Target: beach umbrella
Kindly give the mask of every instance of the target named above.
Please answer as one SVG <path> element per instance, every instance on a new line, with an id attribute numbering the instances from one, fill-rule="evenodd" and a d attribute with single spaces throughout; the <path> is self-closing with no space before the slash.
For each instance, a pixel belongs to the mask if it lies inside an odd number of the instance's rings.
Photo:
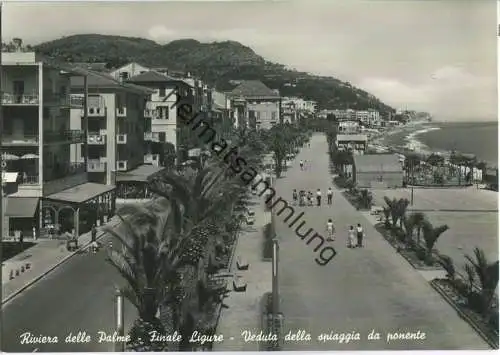
<path id="1" fill-rule="evenodd" d="M 7 153 L 3 153 L 2 156 L 2 160 L 7 161 L 19 160 L 21 158 L 17 156 L 12 154 Z"/>
<path id="2" fill-rule="evenodd" d="M 39 157 L 38 155 L 34 154 L 26 154 L 22 156 L 21 159 L 38 159 Z"/>

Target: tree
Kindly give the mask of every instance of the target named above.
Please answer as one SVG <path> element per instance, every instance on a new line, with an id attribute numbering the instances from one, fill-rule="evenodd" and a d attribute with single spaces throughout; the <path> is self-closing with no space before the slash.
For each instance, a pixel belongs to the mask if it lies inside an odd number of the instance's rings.
<path id="1" fill-rule="evenodd" d="M 443 156 L 440 155 L 435 153 L 433 153 L 427 158 L 426 162 L 432 166 L 439 166 L 443 164 L 444 163 L 444 159 Z"/>
<path id="2" fill-rule="evenodd" d="M 416 243 L 417 246 L 420 246 L 420 239 L 421 233 L 424 223 L 426 220 L 425 214 L 421 212 L 413 212 L 409 217 L 410 220 L 411 218 L 411 223 L 416 229 L 416 234 L 417 238 Z"/>
<path id="3" fill-rule="evenodd" d="M 465 257 L 468 262 L 472 267 L 479 280 L 481 290 L 480 294 L 481 296 L 482 314 L 486 319 L 489 315 L 495 294 L 495 290 L 498 284 L 499 278 L 499 261 L 497 261 L 490 263 L 487 259 L 483 250 L 476 247 L 474 250 L 474 257 L 467 255 Z"/>
<path id="4" fill-rule="evenodd" d="M 173 285 L 178 284 L 179 280 L 178 269 L 187 263 L 184 256 L 187 251 L 182 249 L 183 238 L 176 232 L 176 219 L 170 208 L 168 201 L 162 200 L 153 205 L 145 206 L 135 204 L 124 206 L 118 210 L 117 215 L 121 221 L 121 226 L 117 229 L 105 226 L 105 231 L 117 240 L 122 247 L 121 251 L 109 250 L 108 261 L 128 283 L 121 290 L 125 298 L 138 309 L 139 319 L 135 324 L 131 332 L 131 345 L 135 350 L 139 346 L 141 338 L 151 352 L 162 348 L 157 344 L 149 342 L 150 337 L 142 331 L 154 330 L 164 333 L 164 327 L 156 316 L 162 303 L 166 302 L 177 303 Z M 163 214 L 158 214 L 158 210 L 164 210 Z"/>
<path id="5" fill-rule="evenodd" d="M 426 253 L 426 263 L 431 265 L 433 261 L 432 256 L 432 251 L 434 246 L 438 239 L 443 233 L 449 229 L 448 225 L 442 225 L 438 227 L 434 227 L 429 221 L 425 221 L 422 228 L 424 241 L 425 241 Z"/>
<path id="6" fill-rule="evenodd" d="M 390 210 L 391 213 L 392 225 L 394 229 L 399 221 L 401 226 L 403 222 L 403 217 L 405 216 L 407 208 L 409 204 L 409 200 L 404 198 L 399 199 L 393 198 L 392 200 L 386 196 L 384 196 L 384 200 Z"/>

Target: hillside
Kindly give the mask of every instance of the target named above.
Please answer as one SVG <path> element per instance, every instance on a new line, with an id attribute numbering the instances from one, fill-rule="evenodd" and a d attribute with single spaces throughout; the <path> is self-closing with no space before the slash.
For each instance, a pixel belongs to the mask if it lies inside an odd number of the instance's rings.
<path id="1" fill-rule="evenodd" d="M 252 49 L 234 41 L 202 43 L 192 39 L 178 40 L 162 45 L 150 40 L 139 38 L 93 34 L 85 34 L 66 37 L 34 46 L 37 52 L 68 62 L 106 62 L 111 67 L 118 67 L 133 60 L 146 66 L 166 67 L 175 70 L 189 71 L 215 86 L 220 90 L 230 90 L 233 86 L 228 82 L 232 80 L 246 80 L 257 79 L 274 89 L 279 89 L 283 96 L 299 96 L 318 101 L 320 108 L 348 108 L 358 109 L 375 108 L 383 112 L 394 110 L 366 92 L 334 78 L 317 76 L 302 72 L 286 69 L 284 65 L 270 62 L 255 53 Z"/>

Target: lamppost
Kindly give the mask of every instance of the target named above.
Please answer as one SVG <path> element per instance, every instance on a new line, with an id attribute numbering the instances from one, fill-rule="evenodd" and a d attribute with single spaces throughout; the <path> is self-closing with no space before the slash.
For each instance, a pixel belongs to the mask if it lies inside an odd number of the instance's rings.
<path id="1" fill-rule="evenodd" d="M 120 290 L 116 290 L 115 296 L 116 316 L 116 328 L 117 336 L 120 337 L 119 339 L 124 336 L 124 299 L 122 294 Z M 114 343 L 115 345 L 115 352 L 125 352 L 125 342 L 120 340 L 119 340 Z"/>

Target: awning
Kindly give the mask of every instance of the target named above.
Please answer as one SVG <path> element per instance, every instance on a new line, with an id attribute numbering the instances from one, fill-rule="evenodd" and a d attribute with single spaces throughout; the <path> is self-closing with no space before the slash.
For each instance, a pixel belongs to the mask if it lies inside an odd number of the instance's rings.
<path id="1" fill-rule="evenodd" d="M 116 177 L 116 181 L 119 182 L 133 181 L 134 182 L 147 182 L 149 178 L 156 174 L 165 169 L 164 167 L 158 167 L 151 165 L 142 165 L 137 168 L 127 172 L 117 172 Z"/>
<path id="2" fill-rule="evenodd" d="M 5 215 L 10 217 L 23 218 L 29 218 L 34 217 L 38 204 L 39 198 L 35 197 L 7 197 L 7 203 Z"/>
<path id="3" fill-rule="evenodd" d="M 99 196 L 116 188 L 114 185 L 106 185 L 95 183 L 84 183 L 50 195 L 45 198 L 49 200 L 66 202 L 71 203 L 83 203 Z"/>
<path id="4" fill-rule="evenodd" d="M 2 183 L 15 183 L 17 180 L 18 176 L 18 172 L 2 172 Z"/>

